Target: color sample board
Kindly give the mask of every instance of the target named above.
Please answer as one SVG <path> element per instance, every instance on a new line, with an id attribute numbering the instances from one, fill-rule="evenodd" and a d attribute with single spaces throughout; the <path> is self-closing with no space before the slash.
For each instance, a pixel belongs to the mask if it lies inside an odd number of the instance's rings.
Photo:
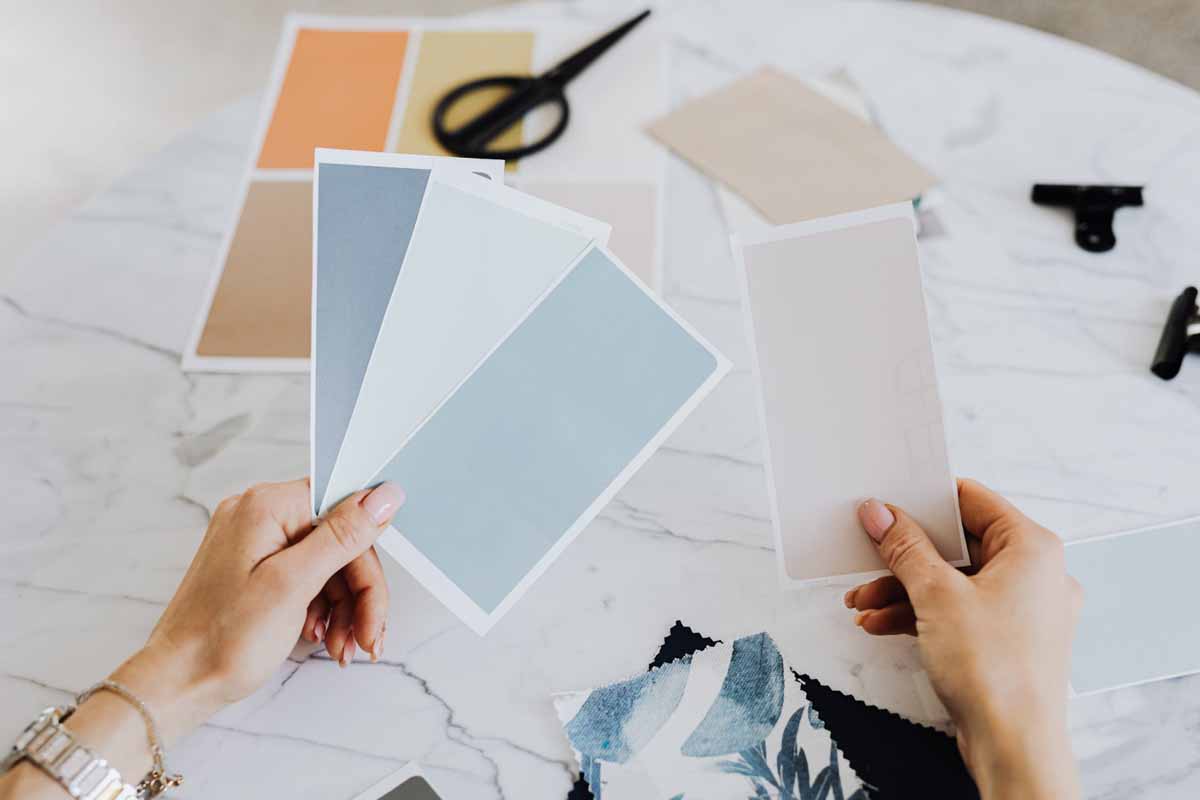
<path id="1" fill-rule="evenodd" d="M 238 210 L 220 250 L 215 272 L 183 356 L 183 369 L 199 371 L 303 371 L 309 367 L 312 233 L 311 202 L 315 150 L 322 147 L 448 156 L 429 135 L 429 109 L 438 96 L 458 81 L 493 73 L 529 72 L 533 64 L 535 32 L 504 29 L 451 20 L 345 18 L 292 15 L 285 22 Z M 519 127 L 509 135 L 517 142 L 522 134 Z M 470 102 L 487 103 L 485 96 Z"/>
<path id="2" fill-rule="evenodd" d="M 432 170 L 438 163 L 471 179 L 475 174 L 499 182 L 503 174 L 503 162 L 317 149 L 312 198 L 313 242 L 312 328 L 320 332 L 320 346 L 313 348 L 312 375 L 311 481 L 314 497 L 323 498 L 337 457 L 343 443 L 382 321 L 411 241 Z M 282 183 L 265 185 L 291 187 L 298 184 Z"/>
<path id="3" fill-rule="evenodd" d="M 789 75 L 772 68 L 764 68 L 707 95 L 691 101 L 649 125 L 648 130 L 665 145 L 742 196 L 775 226 L 916 198 L 936 183 L 936 179 L 868 122 Z"/>
<path id="4" fill-rule="evenodd" d="M 1068 543 L 1065 550 L 1067 570 L 1084 588 L 1084 602 L 1076 632 L 1072 653 L 1071 686 L 1076 694 L 1087 694 L 1200 672 L 1200 620 L 1193 606 L 1196 563 L 1200 563 L 1200 517 L 1164 525 Z"/>
<path id="5" fill-rule="evenodd" d="M 970 563 L 958 510 L 956 484 L 949 465 L 910 204 L 899 204 L 777 228 L 760 238 L 732 241 L 743 277 L 743 303 L 758 389 L 774 535 L 781 580 L 787 585 L 831 578 L 864 578 L 886 573 L 882 560 L 857 521 L 856 508 L 866 497 L 882 497 L 905 508 L 930 534 L 941 555 L 957 567 Z"/>
<path id="6" fill-rule="evenodd" d="M 396 250 L 403 263 L 388 294 L 387 313 L 355 337 L 373 345 L 339 449 L 314 458 L 314 498 L 321 513 L 364 485 L 553 283 L 592 241 L 608 241 L 609 226 L 458 170 L 438 169 L 426 185 L 419 218 L 406 250 Z M 349 318 L 360 314 L 354 306 L 339 305 L 340 314 L 316 320 L 319 354 L 328 340 L 341 341 Z M 334 374 L 319 374 L 314 382 L 316 418 L 322 418 L 327 398 L 347 390 Z M 326 262 L 318 246 L 316 274 L 339 280 L 338 262 Z M 316 494 L 318 479 L 329 464 L 329 454 L 336 455 L 323 493 Z M 342 254 L 358 275 L 366 259 L 353 252 Z M 338 212 L 337 224 L 355 225 L 354 215 Z M 383 161 L 406 157 L 378 154 L 372 160 Z"/>
<path id="7" fill-rule="evenodd" d="M 370 482 L 393 481 L 406 488 L 408 499 L 379 543 L 473 629 L 482 634 L 504 615 L 729 369 L 728 363 L 655 298 L 607 250 L 591 247 L 417 430 Z"/>

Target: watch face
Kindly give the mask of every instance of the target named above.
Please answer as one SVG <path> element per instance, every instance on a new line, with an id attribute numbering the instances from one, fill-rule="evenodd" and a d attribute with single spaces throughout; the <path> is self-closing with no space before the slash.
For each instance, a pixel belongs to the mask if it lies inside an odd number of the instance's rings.
<path id="1" fill-rule="evenodd" d="M 424 778 L 418 776 L 410 778 L 380 797 L 379 800 L 441 800 L 440 798 Z"/>

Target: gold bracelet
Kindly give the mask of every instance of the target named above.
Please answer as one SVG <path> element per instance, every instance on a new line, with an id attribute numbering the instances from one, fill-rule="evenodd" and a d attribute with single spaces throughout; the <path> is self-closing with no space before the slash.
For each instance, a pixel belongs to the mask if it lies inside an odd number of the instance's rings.
<path id="1" fill-rule="evenodd" d="M 108 691 L 120 697 L 135 708 L 144 721 L 153 765 L 151 770 L 137 785 L 139 797 L 147 799 L 157 797 L 168 789 L 181 785 L 183 781 L 182 774 L 166 775 L 165 758 L 157 725 L 147 706 L 131 691 L 122 685 L 112 680 L 104 680 L 87 689 L 76 698 L 77 707 L 97 692 Z"/>

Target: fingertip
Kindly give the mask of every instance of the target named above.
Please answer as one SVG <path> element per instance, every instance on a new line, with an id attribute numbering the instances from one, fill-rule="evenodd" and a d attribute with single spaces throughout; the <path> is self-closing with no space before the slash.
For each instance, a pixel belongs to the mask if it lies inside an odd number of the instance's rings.
<path id="1" fill-rule="evenodd" d="M 887 532 L 896 521 L 896 517 L 891 507 L 874 498 L 870 498 L 861 503 L 858 508 L 857 512 L 860 523 L 871 539 L 877 543 L 881 542 Z"/>
<path id="2" fill-rule="evenodd" d="M 393 482 L 384 482 L 369 492 L 361 501 L 363 507 L 376 525 L 382 526 L 388 523 L 406 500 L 406 494 L 403 489 Z"/>
<path id="3" fill-rule="evenodd" d="M 855 597 L 858 591 L 859 587 L 855 586 L 846 592 L 843 599 L 844 604 L 847 609 L 853 609 L 855 606 Z"/>

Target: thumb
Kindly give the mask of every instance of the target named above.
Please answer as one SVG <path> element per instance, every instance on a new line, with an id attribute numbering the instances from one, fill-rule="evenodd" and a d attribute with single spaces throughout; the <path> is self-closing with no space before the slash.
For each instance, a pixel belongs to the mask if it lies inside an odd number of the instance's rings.
<path id="1" fill-rule="evenodd" d="M 368 550 L 381 534 L 405 500 L 404 490 L 392 483 L 384 483 L 371 490 L 358 492 L 346 498 L 327 514 L 307 536 L 276 556 L 287 562 L 287 573 L 301 581 L 309 595 L 315 596 L 335 573 Z"/>
<path id="2" fill-rule="evenodd" d="M 858 514 L 860 522 L 877 547 L 888 567 L 905 588 L 915 608 L 922 603 L 922 597 L 937 587 L 954 581 L 961 577 L 941 556 L 924 530 L 901 509 L 887 505 L 875 499 L 870 499 L 859 505 Z"/>

